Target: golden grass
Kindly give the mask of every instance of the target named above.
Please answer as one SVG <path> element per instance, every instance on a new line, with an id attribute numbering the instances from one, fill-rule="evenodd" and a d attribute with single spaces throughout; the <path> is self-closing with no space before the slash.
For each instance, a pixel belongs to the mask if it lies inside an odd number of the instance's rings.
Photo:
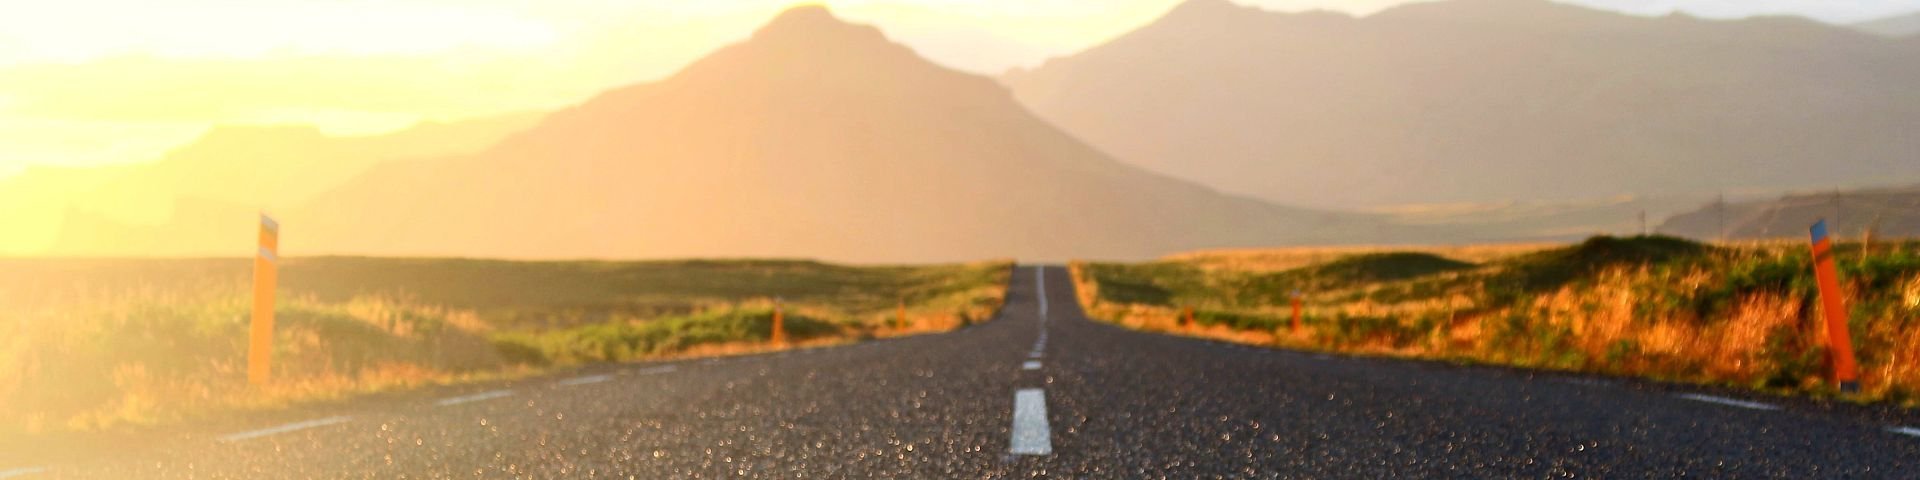
<path id="1" fill-rule="evenodd" d="M 681 341 L 673 349 L 620 358 L 637 360 L 737 354 L 844 343 L 866 338 L 939 332 L 989 318 L 1002 301 L 1009 262 L 920 267 L 852 267 L 790 262 L 675 262 L 616 265 L 539 262 L 484 264 L 496 276 L 444 275 L 436 268 L 473 269 L 471 262 L 361 259 L 305 259 L 280 290 L 272 384 L 254 387 L 244 381 L 251 293 L 242 262 L 161 260 L 0 261 L 0 295 L 0 435 L 23 435 L 161 425 L 234 410 L 269 409 L 397 389 L 526 376 L 580 362 L 539 357 L 547 352 L 507 351 L 503 338 L 564 332 L 586 325 L 675 325 L 698 329 L 703 315 L 736 310 L 772 310 L 773 298 L 748 295 L 757 289 L 787 289 L 786 313 L 813 321 L 821 333 L 780 346 L 707 332 L 700 342 Z M 597 293 L 568 289 L 533 292 L 534 298 L 500 298 L 500 282 L 529 282 L 499 275 L 527 275 L 580 285 L 597 285 L 594 275 L 616 275 L 631 283 L 635 271 L 661 279 Z M 384 287 L 356 293 L 337 288 L 304 289 L 323 272 L 347 267 Z M 443 280 L 417 291 L 379 277 L 384 270 Z M 879 299 L 907 298 L 908 323 L 894 326 L 895 306 Z M 799 275 L 805 285 L 784 285 L 782 274 Z M 354 277 L 341 276 L 328 281 L 350 286 Z M 467 288 L 446 280 L 478 282 Z M 566 316 L 565 323 L 538 320 Z"/>
<path id="2" fill-rule="evenodd" d="M 1182 254 L 1154 266 L 1105 264 L 1096 275 L 1090 263 L 1071 265 L 1081 302 L 1090 315 L 1132 328 L 1255 344 L 1374 355 L 1451 360 L 1731 385 L 1781 392 L 1835 395 L 1825 363 L 1825 319 L 1813 294 L 1803 241 L 1739 242 L 1672 259 L 1601 266 L 1560 283 L 1512 297 L 1511 286 L 1500 286 L 1505 271 L 1573 257 L 1556 253 L 1579 248 L 1542 245 L 1426 248 L 1421 251 L 1484 263 L 1472 270 L 1307 293 L 1304 331 L 1296 333 L 1287 328 L 1288 307 L 1270 300 L 1285 296 L 1245 291 L 1251 280 L 1379 249 L 1374 247 L 1306 248 Z M 1920 393 L 1920 305 L 1920 260 L 1913 241 L 1872 245 L 1846 244 L 1837 248 L 1852 316 L 1853 341 L 1861 367 L 1862 393 L 1851 398 L 1913 405 Z M 1177 321 L 1180 305 L 1197 305 L 1214 323 L 1186 329 Z M 1167 298 L 1139 293 L 1143 283 L 1168 290 Z M 1127 294 L 1102 294 L 1108 286 L 1125 286 Z M 1166 268 L 1167 261 L 1189 268 Z"/>

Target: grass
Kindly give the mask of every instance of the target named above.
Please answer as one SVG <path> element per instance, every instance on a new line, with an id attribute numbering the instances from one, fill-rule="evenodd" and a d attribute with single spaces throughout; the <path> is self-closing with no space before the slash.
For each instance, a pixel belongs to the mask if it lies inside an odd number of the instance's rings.
<path id="1" fill-rule="evenodd" d="M 392 389 L 522 375 L 584 363 L 766 350 L 774 304 L 780 304 L 789 336 L 795 344 L 844 342 L 869 337 L 941 331 L 989 318 L 1002 300 L 1009 262 L 924 266 L 846 266 L 804 261 L 521 262 L 454 259 L 390 259 L 335 257 L 283 259 L 278 296 L 274 384 L 265 388 L 249 387 L 244 380 L 251 261 L 242 259 L 90 260 L 0 259 L 0 435 L 67 432 L 166 424 L 232 409 L 270 408 Z"/>
<path id="2" fill-rule="evenodd" d="M 1255 260 L 1235 260 L 1230 253 L 1179 256 L 1141 264 L 1074 263 L 1083 305 L 1097 317 L 1136 328 L 1296 348 L 1543 368 L 1738 386 L 1782 393 L 1834 395 L 1826 376 L 1824 326 L 1806 245 L 1795 242 L 1714 246 L 1658 236 L 1625 238 L 1597 237 L 1572 245 L 1504 249 L 1499 255 L 1449 256 L 1443 248 L 1403 252 L 1359 251 L 1276 270 L 1267 259 L 1290 257 L 1284 252 L 1240 251 Z M 1855 399 L 1915 405 L 1920 390 L 1920 288 L 1920 243 L 1910 241 L 1875 245 L 1842 244 L 1835 255 L 1848 299 L 1851 331 L 1861 369 L 1863 392 Z M 1290 328 L 1290 293 L 1304 292 L 1305 314 L 1300 332 Z M 1183 327 L 1177 321 L 1181 308 L 1196 307 L 1196 327 Z"/>

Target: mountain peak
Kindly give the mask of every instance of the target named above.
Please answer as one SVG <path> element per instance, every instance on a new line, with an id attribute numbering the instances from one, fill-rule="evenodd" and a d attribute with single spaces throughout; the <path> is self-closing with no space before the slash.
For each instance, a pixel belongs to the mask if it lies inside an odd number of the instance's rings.
<path id="1" fill-rule="evenodd" d="M 1540 15 L 1566 16 L 1571 15 L 1598 16 L 1616 16 L 1601 11 L 1581 6 L 1561 3 L 1549 0 L 1444 0 L 1439 1 L 1406 3 L 1389 8 L 1374 14 L 1381 17 L 1417 16 L 1433 19 L 1445 18 L 1462 19 L 1501 19 L 1524 23 L 1533 16 Z"/>
<path id="2" fill-rule="evenodd" d="M 785 10 L 755 31 L 748 40 L 731 45 L 697 61 L 674 76 L 679 81 L 730 83 L 748 76 L 764 81 L 826 81 L 832 83 L 860 82 L 898 76 L 903 68 L 934 66 L 903 45 L 893 42 L 876 26 L 849 22 L 835 16 L 825 7 L 817 5 L 802 5 Z M 874 71 L 889 71 L 891 75 L 874 75 Z"/>
<path id="3" fill-rule="evenodd" d="M 1228 0 L 1186 0 L 1174 8 L 1174 11 L 1232 11 L 1247 8 Z"/>
<path id="4" fill-rule="evenodd" d="M 756 40 L 765 39 L 812 43 L 819 43 L 826 40 L 873 39 L 884 39 L 877 28 L 871 26 L 851 23 L 838 18 L 826 6 L 815 4 L 793 6 L 777 15 L 753 34 Z"/>
<path id="5" fill-rule="evenodd" d="M 1514 30 L 1564 34 L 1633 25 L 1641 25 L 1652 19 L 1630 16 L 1599 10 L 1585 6 L 1546 0 L 1444 0 L 1440 1 L 1407 3 L 1383 10 L 1367 17 L 1371 20 L 1432 26 L 1449 25 L 1457 28 Z"/>
<path id="6" fill-rule="evenodd" d="M 783 11 L 768 22 L 767 27 L 786 24 L 803 25 L 838 24 L 846 23 L 836 17 L 824 4 L 801 4 L 789 8 Z"/>
<path id="7" fill-rule="evenodd" d="M 1172 17 L 1219 18 L 1219 17 L 1237 15 L 1254 8 L 1237 4 L 1229 0 L 1186 0 L 1168 12 L 1165 16 Z"/>

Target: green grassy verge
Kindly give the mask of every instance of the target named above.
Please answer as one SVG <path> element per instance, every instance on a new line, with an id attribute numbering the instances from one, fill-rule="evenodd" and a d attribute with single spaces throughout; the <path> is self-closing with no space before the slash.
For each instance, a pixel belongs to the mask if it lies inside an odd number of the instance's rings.
<path id="1" fill-rule="evenodd" d="M 1178 260 L 1141 263 L 1076 263 L 1073 268 L 1086 308 L 1097 317 L 1135 327 L 1299 348 L 1593 372 L 1741 386 L 1784 393 L 1833 394 L 1826 376 L 1824 330 L 1807 247 L 1796 243 L 1715 246 L 1658 236 L 1625 238 L 1597 237 L 1575 245 L 1521 253 L 1477 263 L 1412 252 L 1369 253 L 1287 270 L 1234 269 L 1216 257 L 1207 264 Z M 1858 353 L 1864 392 L 1855 399 L 1914 403 L 1920 388 L 1920 298 L 1920 243 L 1904 242 L 1864 249 L 1858 244 L 1840 244 L 1836 258 L 1848 297 L 1852 338 Z M 1305 293 L 1304 328 L 1297 332 L 1290 327 L 1289 296 L 1295 289 Z M 1195 328 L 1178 324 L 1177 313 L 1188 306 L 1197 309 Z"/>
<path id="2" fill-rule="evenodd" d="M 805 261 L 524 262 L 458 259 L 395 259 L 335 257 L 283 259 L 276 312 L 275 382 L 267 388 L 249 387 L 244 380 L 251 261 L 242 259 L 61 260 L 57 259 L 0 259 L 0 434 L 28 434 L 164 424 L 228 409 L 267 408 L 413 386 L 523 375 L 574 364 L 767 349 L 773 304 L 783 305 L 788 336 L 800 345 L 949 329 L 989 318 L 1002 299 L 1010 262 L 917 266 L 847 266 Z M 903 303 L 907 314 L 904 323 L 895 317 Z"/>

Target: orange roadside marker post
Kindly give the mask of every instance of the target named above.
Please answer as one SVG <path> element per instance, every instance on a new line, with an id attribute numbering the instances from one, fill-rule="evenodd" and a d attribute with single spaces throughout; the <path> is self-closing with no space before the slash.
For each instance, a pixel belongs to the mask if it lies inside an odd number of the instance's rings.
<path id="1" fill-rule="evenodd" d="M 1182 327 L 1190 329 L 1195 326 L 1195 315 L 1194 308 L 1190 306 L 1184 308 Z"/>
<path id="2" fill-rule="evenodd" d="M 1859 387 L 1857 379 L 1857 365 L 1850 339 L 1849 316 L 1838 280 L 1833 254 L 1832 242 L 1829 237 L 1826 222 L 1822 218 L 1810 228 L 1814 268 L 1826 322 L 1829 345 L 1829 357 L 1833 370 L 1834 380 L 1843 392 L 1857 392 Z"/>
<path id="3" fill-rule="evenodd" d="M 1291 293 L 1291 331 L 1296 334 L 1301 331 L 1302 325 L 1301 317 L 1302 309 L 1301 291 L 1296 290 Z"/>
<path id="4" fill-rule="evenodd" d="M 785 345 L 785 337 L 783 325 L 783 306 L 781 300 L 776 298 L 772 319 L 771 334 L 771 343 L 777 346 Z"/>
<path id="5" fill-rule="evenodd" d="M 904 302 L 904 297 L 902 297 L 898 305 L 897 309 L 895 325 L 896 329 L 906 329 L 906 312 Z"/>
<path id="6" fill-rule="evenodd" d="M 277 221 L 263 214 L 260 218 L 258 237 L 258 251 L 253 268 L 253 304 L 248 355 L 248 378 L 250 383 L 257 386 L 266 384 L 270 379 L 274 326 L 274 314 L 278 233 Z"/>

